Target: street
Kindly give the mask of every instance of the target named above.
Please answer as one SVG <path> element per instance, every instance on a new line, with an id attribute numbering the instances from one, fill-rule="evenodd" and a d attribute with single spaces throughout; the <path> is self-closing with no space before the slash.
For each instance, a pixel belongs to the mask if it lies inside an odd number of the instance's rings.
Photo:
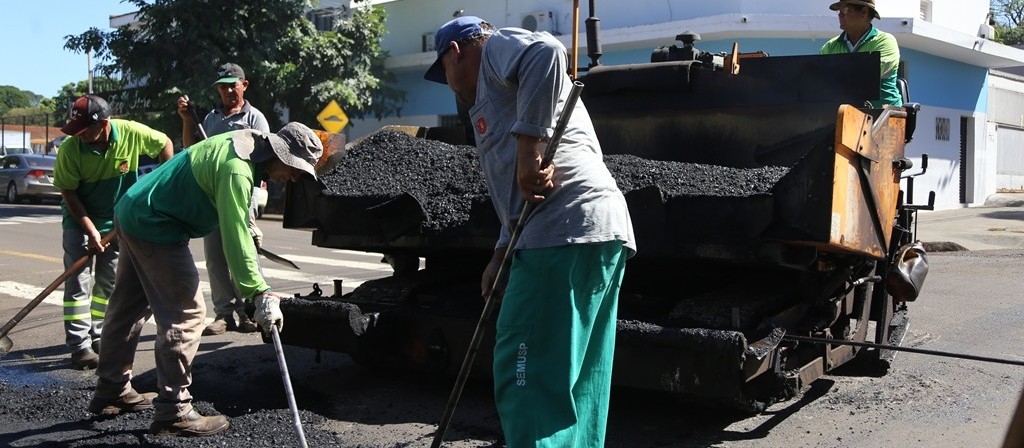
<path id="1" fill-rule="evenodd" d="M 661 394 L 624 389 L 613 390 L 607 442 L 608 447 L 1001 447 L 1009 421 L 1024 386 L 1024 367 L 906 353 L 900 353 L 888 375 L 873 378 L 851 370 L 824 377 L 795 399 L 776 404 L 756 417 L 718 412 Z M 272 344 L 264 344 L 259 335 L 231 333 L 204 338 L 194 365 L 192 392 L 200 412 L 225 414 L 232 420 L 231 432 L 198 441 L 156 438 L 146 433 L 151 413 L 100 419 L 84 411 L 96 378 L 89 371 L 73 371 L 63 342 L 59 289 L 9 333 L 15 347 L 0 363 L 0 446 L 295 446 L 294 432 Z M 904 346 L 1024 361 L 1024 309 L 1020 299 L 1024 286 L 1024 250 L 1016 237 L 1024 223 L 1020 207 L 933 212 L 920 221 L 919 237 L 926 241 L 959 241 L 972 251 L 929 253 L 930 270 L 920 298 L 910 305 L 910 328 Z M 288 365 L 309 446 L 372 447 L 428 447 L 454 380 L 378 371 L 357 365 L 346 355 L 285 346 Z M 4 323 L 62 272 L 59 205 L 0 204 L 0 324 Z M 368 279 L 390 275 L 380 256 L 313 247 L 308 232 L 281 228 L 280 216 L 270 215 L 258 222 L 265 235 L 264 247 L 300 265 L 298 271 L 261 259 L 268 282 L 282 294 L 308 293 L 316 282 L 329 294 L 335 279 L 342 279 L 346 293 Z M 500 447 L 503 437 L 488 384 L 470 382 L 458 406 L 446 447 Z M 136 361 L 134 386 L 141 391 L 155 390 L 152 325 L 146 325 Z M 201 240 L 190 243 L 201 277 L 206 279 Z M 1000 222 L 978 224 L 974 218 Z M 976 236 L 997 231 L 999 237 Z M 210 309 L 208 284 L 203 283 Z"/>

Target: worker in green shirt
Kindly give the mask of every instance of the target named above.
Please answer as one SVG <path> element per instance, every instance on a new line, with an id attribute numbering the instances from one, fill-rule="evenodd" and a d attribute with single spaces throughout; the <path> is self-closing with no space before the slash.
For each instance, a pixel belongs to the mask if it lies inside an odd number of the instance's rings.
<path id="1" fill-rule="evenodd" d="M 72 105 L 69 119 L 61 131 L 70 136 L 60 145 L 55 166 L 53 183 L 62 193 L 64 266 L 68 268 L 77 260 L 93 251 L 93 258 L 65 282 L 63 305 L 65 340 L 71 354 L 72 364 L 79 369 L 91 369 L 97 367 L 102 324 L 113 285 L 119 252 L 117 241 L 101 246 L 101 237 L 113 229 L 114 205 L 138 179 L 137 173 L 140 155 L 146 155 L 163 162 L 173 156 L 173 146 L 167 135 L 136 122 L 110 118 L 111 110 L 105 99 L 95 95 L 79 97 Z"/>
<path id="2" fill-rule="evenodd" d="M 234 284 L 245 299 L 255 301 L 255 320 L 264 332 L 270 332 L 273 326 L 283 327 L 279 296 L 273 293 L 258 269 L 256 248 L 247 228 L 250 201 L 256 177 L 261 174 L 279 182 L 294 181 L 304 172 L 315 177 L 314 167 L 323 151 L 322 140 L 310 128 L 298 123 L 288 123 L 276 135 L 246 128 L 213 136 L 186 149 L 133 186 L 114 208 L 122 256 L 108 310 L 94 396 L 88 408 L 91 413 L 107 415 L 156 409 L 149 432 L 159 435 L 202 436 L 221 433 L 230 427 L 226 416 L 202 416 L 194 409 L 188 388 L 192 383 L 192 361 L 198 349 L 206 312 L 198 272 L 188 245 L 190 239 L 203 237 L 218 229 L 222 234 L 223 248 Z M 139 335 L 145 321 L 152 316 L 156 326 L 155 355 L 158 393 L 139 394 L 131 386 L 132 368 Z"/>
<path id="3" fill-rule="evenodd" d="M 872 20 L 880 17 L 876 9 L 874 0 L 842 0 L 830 5 L 830 9 L 838 12 L 838 19 L 842 33 L 826 42 L 820 49 L 820 54 L 839 54 L 859 52 L 879 52 L 881 57 L 881 70 L 879 99 L 870 100 L 872 108 L 880 108 L 884 105 L 901 107 L 903 103 L 897 84 L 897 72 L 900 60 L 900 51 L 896 40 L 893 35 L 877 29 L 871 24 Z"/>

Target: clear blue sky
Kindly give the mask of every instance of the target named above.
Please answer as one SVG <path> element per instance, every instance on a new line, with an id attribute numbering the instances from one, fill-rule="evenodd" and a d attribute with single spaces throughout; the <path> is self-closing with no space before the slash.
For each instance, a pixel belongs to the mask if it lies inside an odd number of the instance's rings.
<path id="1" fill-rule="evenodd" d="M 116 0 L 13 0 L 2 2 L 3 13 L 0 18 L 0 85 L 9 85 L 47 97 L 53 97 L 63 85 L 87 79 L 87 57 L 64 49 L 65 35 L 78 35 L 92 27 L 109 30 L 109 17 L 135 11 L 134 5 Z"/>

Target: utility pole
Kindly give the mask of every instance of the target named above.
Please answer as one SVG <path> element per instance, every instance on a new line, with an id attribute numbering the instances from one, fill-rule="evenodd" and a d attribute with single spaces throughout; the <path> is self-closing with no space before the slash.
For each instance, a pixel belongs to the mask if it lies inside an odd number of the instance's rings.
<path id="1" fill-rule="evenodd" d="M 87 77 L 88 81 L 88 94 L 93 94 L 93 72 L 91 62 L 91 50 L 87 50 L 87 67 L 88 73 Z"/>

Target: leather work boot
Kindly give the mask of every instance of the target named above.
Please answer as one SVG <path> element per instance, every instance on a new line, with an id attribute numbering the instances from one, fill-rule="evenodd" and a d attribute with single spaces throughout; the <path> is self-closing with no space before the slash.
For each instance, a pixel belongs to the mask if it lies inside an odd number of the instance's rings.
<path id="1" fill-rule="evenodd" d="M 236 326 L 233 316 L 226 316 L 218 315 L 213 322 L 212 322 L 203 330 L 202 335 L 206 336 L 215 335 L 220 335 L 230 330 L 234 330 Z"/>
<path id="2" fill-rule="evenodd" d="M 76 369 L 81 370 L 95 369 L 98 365 L 99 357 L 90 346 L 72 353 L 71 360 Z"/>
<path id="3" fill-rule="evenodd" d="M 130 413 L 139 412 L 153 408 L 153 401 L 158 394 L 154 392 L 140 393 L 131 388 L 126 394 L 114 399 L 101 399 L 94 395 L 88 406 L 88 411 L 94 414 L 110 416 L 117 415 L 124 413 Z"/>
<path id="4" fill-rule="evenodd" d="M 93 339 L 91 344 L 92 346 L 93 351 L 98 354 L 101 353 L 101 344 L 100 339 Z"/>
<path id="5" fill-rule="evenodd" d="M 218 434 L 227 430 L 230 425 L 228 419 L 222 415 L 208 416 L 202 416 L 193 408 L 189 413 L 175 420 L 165 421 L 154 421 L 151 425 L 149 430 L 151 434 L 161 436 L 181 436 L 185 437 L 206 436 Z"/>
<path id="6" fill-rule="evenodd" d="M 243 312 L 239 312 L 239 322 L 237 326 L 237 332 L 242 333 L 253 333 L 259 330 L 258 325 L 252 320 Z"/>

